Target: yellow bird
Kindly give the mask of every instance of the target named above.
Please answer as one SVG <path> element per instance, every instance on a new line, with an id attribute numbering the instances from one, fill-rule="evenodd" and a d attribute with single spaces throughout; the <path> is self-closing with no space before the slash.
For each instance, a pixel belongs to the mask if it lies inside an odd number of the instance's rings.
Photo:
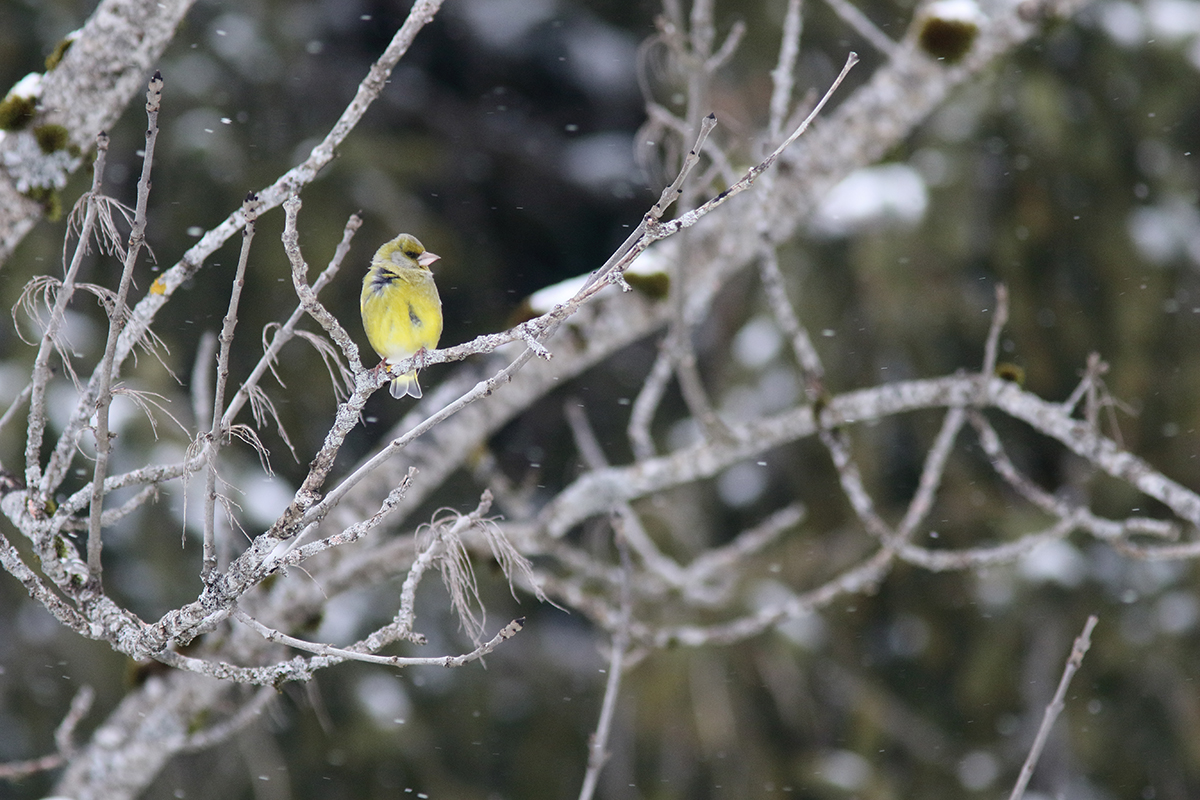
<path id="1" fill-rule="evenodd" d="M 442 331 L 443 319 L 440 298 L 429 266 L 441 257 L 426 250 L 416 238 L 408 234 L 402 234 L 378 248 L 364 278 L 360 302 L 363 325 L 370 344 L 389 366 L 422 352 L 436 348 Z M 413 370 L 392 380 L 390 390 L 393 397 L 400 398 L 406 395 L 419 399 L 422 395 L 417 379 L 417 372 Z"/>

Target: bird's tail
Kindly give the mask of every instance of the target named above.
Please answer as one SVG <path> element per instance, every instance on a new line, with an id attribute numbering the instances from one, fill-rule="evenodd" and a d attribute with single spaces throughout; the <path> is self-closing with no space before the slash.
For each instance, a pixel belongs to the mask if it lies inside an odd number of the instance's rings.
<path id="1" fill-rule="evenodd" d="M 390 386 L 390 392 L 392 396 L 397 399 L 401 398 L 407 395 L 418 399 L 422 397 L 422 392 L 418 383 L 416 370 L 393 379 Z"/>

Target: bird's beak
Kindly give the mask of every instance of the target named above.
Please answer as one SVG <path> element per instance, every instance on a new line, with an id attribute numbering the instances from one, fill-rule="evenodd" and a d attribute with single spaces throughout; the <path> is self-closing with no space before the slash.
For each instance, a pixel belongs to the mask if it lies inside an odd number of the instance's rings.
<path id="1" fill-rule="evenodd" d="M 427 268 L 440 259 L 440 256 L 429 251 L 426 251 L 417 258 L 417 263 L 421 266 Z"/>

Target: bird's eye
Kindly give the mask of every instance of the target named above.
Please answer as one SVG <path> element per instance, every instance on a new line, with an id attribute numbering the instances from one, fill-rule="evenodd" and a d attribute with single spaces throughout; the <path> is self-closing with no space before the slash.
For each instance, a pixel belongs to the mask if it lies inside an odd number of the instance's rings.
<path id="1" fill-rule="evenodd" d="M 411 248 L 404 251 L 404 254 L 409 258 L 415 260 L 421 255 L 423 251 L 418 250 L 414 248 Z"/>

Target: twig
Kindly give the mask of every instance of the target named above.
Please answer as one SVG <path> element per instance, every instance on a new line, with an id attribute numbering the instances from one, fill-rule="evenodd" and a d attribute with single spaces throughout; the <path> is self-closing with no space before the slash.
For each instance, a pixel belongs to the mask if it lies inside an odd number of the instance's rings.
<path id="1" fill-rule="evenodd" d="M 264 562 L 263 568 L 270 571 L 279 566 L 285 567 L 299 564 L 320 552 L 357 541 L 383 522 L 386 517 L 395 509 L 404 498 L 417 473 L 415 468 L 410 467 L 405 476 L 395 487 L 391 489 L 377 511 L 371 516 L 352 525 L 340 532 L 310 544 L 301 546 L 303 535 L 297 536 L 280 552 L 272 553 Z"/>
<path id="2" fill-rule="evenodd" d="M 737 20 L 731 27 L 725 39 L 720 46 L 705 62 L 705 69 L 709 74 L 713 73 L 727 62 L 735 52 L 746 32 L 746 26 L 743 20 Z"/>
<path id="3" fill-rule="evenodd" d="M 1114 547 L 1125 555 L 1143 560 L 1154 561 L 1189 560 L 1196 559 L 1200 554 L 1200 541 L 1193 541 L 1181 544 L 1148 546 L 1139 545 L 1126 541 L 1114 541 Z M 1131 530 L 1130 533 L 1141 533 L 1146 532 L 1139 530 Z"/>
<path id="4" fill-rule="evenodd" d="M 301 253 L 298 240 L 297 218 L 302 205 L 299 195 L 293 195 L 283 204 L 285 212 L 285 229 L 282 238 L 285 250 L 291 263 L 293 284 L 305 312 L 321 325 L 343 352 L 356 374 L 364 371 L 358 356 L 358 348 L 337 319 L 320 303 L 313 288 L 308 284 L 307 277 L 308 268 Z"/>
<path id="5" fill-rule="evenodd" d="M 1082 373 L 1080 382 L 1068 397 L 1061 404 L 1065 414 L 1072 414 L 1080 402 L 1087 395 L 1093 391 L 1095 381 L 1097 380 L 1101 371 L 1107 369 L 1107 365 L 1099 361 L 1097 353 L 1089 353 L 1088 364 Z"/>
<path id="6" fill-rule="evenodd" d="M 728 439 L 731 435 L 729 429 L 717 412 L 703 384 L 699 371 L 690 328 L 681 322 L 672 332 L 678 335 L 669 335 L 667 341 L 673 352 L 676 374 L 682 394 L 689 411 L 698 422 L 707 439 Z M 684 318 L 684 304 L 681 296 L 677 309 L 677 321 Z M 678 280 L 672 281 L 673 285 L 682 287 L 686 283 L 680 269 L 677 274 Z M 681 249 L 686 256 L 688 248 L 686 242 Z M 685 259 L 680 259 L 679 264 L 685 263 Z"/>
<path id="7" fill-rule="evenodd" d="M 224 662 L 208 661 L 169 650 L 156 654 L 155 659 L 171 667 L 221 679 L 254 685 L 276 685 L 282 681 L 309 680 L 316 671 L 352 660 L 389 666 L 430 666 L 459 667 L 483 657 L 494 651 L 501 643 L 513 637 L 524 628 L 525 617 L 517 618 L 504 627 L 496 636 L 467 653 L 456 656 L 418 657 L 387 657 L 311 643 L 281 634 L 248 617 L 252 621 L 247 623 L 269 641 L 282 643 L 312 653 L 314 648 L 321 651 L 308 660 L 300 657 L 261 667 L 242 667 Z"/>
<path id="8" fill-rule="evenodd" d="M 241 293 L 245 283 L 245 273 L 258 215 L 258 198 L 251 192 L 243 202 L 244 225 L 242 242 L 228 307 L 219 337 L 220 348 L 218 353 L 211 425 L 207 435 L 207 458 L 204 503 L 202 579 L 206 581 L 217 566 L 215 519 L 217 468 L 217 456 L 228 435 L 228 431 L 222 424 L 225 392 L 229 377 L 229 361 L 237 322 Z"/>
<path id="9" fill-rule="evenodd" d="M 713 22 L 713 10 L 714 0 L 693 0 L 689 21 L 689 41 L 693 53 L 698 59 L 706 59 L 711 52 L 715 34 Z"/>
<path id="10" fill-rule="evenodd" d="M 793 354 L 803 373 L 805 394 L 810 402 L 819 401 L 823 388 L 824 369 L 818 353 L 807 331 L 800 321 L 799 317 L 787 295 L 785 283 L 778 262 L 778 254 L 775 246 L 768 241 L 765 230 L 759 261 L 760 277 L 768 303 L 784 335 L 791 343 Z"/>
<path id="11" fill-rule="evenodd" d="M 95 697 L 95 693 L 91 686 L 85 685 L 80 687 L 71 702 L 69 710 L 57 728 L 54 735 L 56 752 L 34 759 L 23 761 L 0 764 L 0 779 L 11 780 L 19 780 L 33 774 L 58 768 L 70 758 L 77 749 L 73 740 L 75 731 L 84 716 L 88 713 Z"/>
<path id="12" fill-rule="evenodd" d="M 686 566 L 669 572 L 656 566 L 635 549 L 646 563 L 648 571 L 638 575 L 633 587 L 639 598 L 658 603 L 669 597 L 679 597 L 697 608 L 718 608 L 728 603 L 733 589 L 743 577 L 748 577 L 746 559 L 760 552 L 779 538 L 781 534 L 800 523 L 806 513 L 802 505 L 794 504 L 774 513 L 755 526 L 741 532 L 727 544 L 707 550 Z M 598 566 L 595 560 L 563 542 L 556 542 L 549 546 L 547 554 L 560 561 L 585 582 L 601 582 L 610 587 L 620 587 L 620 570 L 609 570 Z M 627 527 L 630 517 L 622 507 L 620 524 Z"/>
<path id="13" fill-rule="evenodd" d="M 130 514 L 150 500 L 157 498 L 159 488 L 157 484 L 151 484 L 144 487 L 134 496 L 115 508 L 106 508 L 103 513 L 101 521 L 102 527 L 109 527 Z M 56 517 L 52 524 L 52 528 L 56 531 L 87 530 L 88 521 L 67 516 L 61 525 L 54 525 L 60 519 Z M 107 495 L 111 490 L 110 485 L 106 483 L 105 491 Z"/>
<path id="14" fill-rule="evenodd" d="M 0 417 L 0 433 L 5 427 L 15 416 L 21 406 L 30 399 L 33 389 L 33 385 L 30 381 L 13 400 L 9 407 Z"/>
<path id="15" fill-rule="evenodd" d="M 1017 469 L 1007 454 L 997 432 L 980 411 L 971 411 L 969 418 L 977 433 L 980 445 L 997 474 L 1004 480 L 1022 497 L 1046 514 L 1062 519 L 1072 518 L 1082 528 L 1120 548 L 1131 547 L 1125 538 L 1134 533 L 1172 539 L 1179 536 L 1179 525 L 1167 520 L 1158 520 L 1134 517 L 1119 521 L 1108 520 L 1095 515 L 1086 507 L 1069 502 L 1066 498 L 1045 490 Z"/>
<path id="16" fill-rule="evenodd" d="M 996 306 L 986 343 L 983 367 L 981 371 L 983 375 L 991 375 L 995 373 L 998 359 L 999 339 L 1003 329 L 1007 322 L 1009 312 L 1007 287 L 1002 283 L 997 283 L 995 288 Z"/>
<path id="17" fill-rule="evenodd" d="M 76 277 L 98 216 L 98 198 L 102 185 L 109 140 L 108 134 L 101 132 L 97 137 L 97 151 L 93 169 L 92 189 L 80 200 L 87 205 L 73 257 L 67 269 L 34 362 L 25 452 L 26 470 L 26 484 L 31 492 L 44 496 L 48 490 L 38 490 L 43 477 L 41 467 L 41 451 L 46 422 L 45 393 L 51 374 L 49 360 L 54 343 L 64 319 L 65 310 L 73 295 Z M 38 499 L 32 499 L 32 505 L 38 505 Z M 90 417 L 91 405 L 84 419 Z"/>
<path id="18" fill-rule="evenodd" d="M 689 284 L 687 268 L 692 261 L 692 238 L 684 235 L 670 270 L 670 296 L 672 318 L 669 332 L 664 342 L 664 350 L 669 356 L 687 407 L 707 438 L 727 438 L 729 434 L 707 393 L 700 375 L 690 326 L 685 312 Z M 713 0 L 693 0 L 689 22 L 688 49 L 683 49 L 683 39 L 671 40 L 676 43 L 675 54 L 687 77 L 686 121 L 689 130 L 701 130 L 701 140 L 707 137 L 706 126 L 711 127 L 716 119 L 711 112 L 710 91 L 713 76 L 722 59 L 711 55 L 715 34 L 713 23 Z M 701 184 L 676 181 L 679 202 L 684 211 L 694 207 L 702 186 L 708 183 L 703 175 Z M 687 159 L 695 159 L 700 150 L 694 147 Z M 731 32 L 727 45 L 739 39 Z"/>
<path id="19" fill-rule="evenodd" d="M 808 513 L 802 503 L 794 503 L 775 512 L 751 528 L 741 532 L 731 541 L 723 546 L 711 548 L 693 560 L 686 568 L 690 584 L 705 581 L 719 575 L 737 575 L 739 561 L 762 550 L 786 531 L 799 525 Z"/>
<path id="20" fill-rule="evenodd" d="M 588 765 L 578 800 L 592 800 L 601 771 L 608 758 L 607 748 L 624 668 L 625 657 L 630 641 L 629 627 L 632 615 L 631 587 L 632 577 L 632 565 L 619 526 L 614 528 L 616 534 L 615 538 L 621 564 L 620 605 L 620 618 L 612 637 L 605 691 L 596 730 L 592 736 L 589 746 Z"/>
<path id="21" fill-rule="evenodd" d="M 1109 365 L 1103 361 L 1098 353 L 1094 352 L 1088 354 L 1088 360 L 1080 383 L 1063 404 L 1068 413 L 1072 413 L 1082 399 L 1084 401 L 1083 418 L 1099 433 L 1099 415 L 1102 409 L 1108 412 L 1109 422 L 1113 432 L 1112 437 L 1118 445 L 1123 447 L 1123 442 L 1119 427 L 1115 409 L 1120 409 L 1131 415 L 1134 413 L 1129 407 L 1111 395 L 1102 377 L 1109 370 Z"/>
<path id="22" fill-rule="evenodd" d="M 772 238 L 771 224 L 767 208 L 774 194 L 775 172 L 764 175 L 764 186 L 758 198 L 758 231 L 761 243 L 758 260 L 760 276 L 768 303 L 784 334 L 792 344 L 793 353 L 803 373 L 805 393 L 810 402 L 816 402 L 821 394 L 824 371 L 818 353 L 789 298 L 778 262 L 778 254 Z M 771 75 L 773 86 L 768 127 L 767 142 L 773 144 L 780 139 L 791 102 L 794 82 L 793 75 L 799 52 L 799 43 L 802 27 L 801 0 L 790 0 L 785 15 L 777 64 Z"/>
<path id="23" fill-rule="evenodd" d="M 222 742 L 243 729 L 260 715 L 269 703 L 280 695 L 275 686 L 264 686 L 256 692 L 252 698 L 227 719 L 194 733 L 189 733 L 179 749 L 184 752 L 199 752 Z"/>
<path id="24" fill-rule="evenodd" d="M 861 11 L 848 0 L 826 0 L 826 2 L 837 15 L 884 55 L 890 57 L 895 57 L 901 52 L 901 46 L 885 34 Z"/>
<path id="25" fill-rule="evenodd" d="M 840 597 L 865 591 L 877 585 L 887 574 L 895 562 L 895 551 L 889 548 L 882 548 L 856 565 L 843 571 L 825 583 L 801 594 L 792 594 L 782 601 L 755 609 L 752 613 L 734 620 L 712 624 L 687 624 L 655 628 L 645 625 L 634 625 L 632 632 L 637 639 L 647 641 L 658 647 L 677 645 L 696 647 L 711 645 L 725 645 L 751 638 L 787 620 L 802 616 L 829 605 Z"/>
<path id="26" fill-rule="evenodd" d="M 157 120 L 161 102 L 163 83 L 162 75 L 156 71 L 148 83 L 146 109 L 148 119 L 141 175 L 139 179 L 135 213 L 117 293 L 109 314 L 109 326 L 104 357 L 100 365 L 96 404 L 96 462 L 94 467 L 87 546 L 89 581 L 94 591 L 100 591 L 102 570 L 101 555 L 102 545 L 103 483 L 107 472 L 111 446 L 109 427 L 115 352 L 118 339 L 128 320 L 127 298 L 132 281 L 133 270 L 144 244 L 151 171 L 158 132 Z"/>
<path id="27" fill-rule="evenodd" d="M 196 470 L 200 463 L 196 458 L 179 463 L 166 465 L 153 465 L 119 475 L 106 478 L 104 484 L 104 491 L 106 495 L 118 489 L 136 485 L 158 484 L 178 478 Z M 87 505 L 91 492 L 91 483 L 59 503 L 52 525 L 65 523 L 67 517 L 74 514 Z"/>
<path id="28" fill-rule="evenodd" d="M 90 685 L 82 685 L 72 699 L 69 710 L 55 732 L 55 742 L 59 752 L 65 755 L 71 754 L 75 748 L 73 741 L 74 731 L 90 709 L 96 694 Z"/>
<path id="29" fill-rule="evenodd" d="M 639 391 L 632 410 L 628 433 L 636 458 L 653 457 L 654 449 L 649 428 L 677 362 L 675 340 L 677 324 L 673 324 L 671 333 L 663 340 L 658 357 L 648 377 Z M 663 192 L 634 232 L 606 264 L 589 278 L 589 282 L 601 279 L 616 265 L 615 260 L 627 246 L 632 246 L 645 232 L 648 226 L 660 220 L 667 209 L 682 196 L 686 179 L 698 161 L 705 142 L 717 123 L 715 115 L 710 113 L 701 122 L 695 143 L 688 153 L 674 181 Z M 679 278 L 679 258 L 673 266 L 672 295 L 674 299 L 673 308 L 677 313 L 682 304 L 682 291 Z"/>
<path id="30" fill-rule="evenodd" d="M 902 520 L 897 527 L 897 536 L 902 540 L 910 539 L 917 527 L 928 515 L 932 508 L 936 493 L 942 482 L 948 460 L 955 441 L 966 420 L 966 413 L 962 407 L 952 407 L 945 416 L 937 437 L 926 455 L 918 486 Z"/>
<path id="31" fill-rule="evenodd" d="M 668 223 L 661 223 L 648 230 L 646 245 L 653 241 L 672 235 L 682 229 L 693 226 L 702 218 L 733 197 L 749 188 L 763 172 L 770 168 L 784 151 L 805 132 L 843 81 L 850 70 L 859 60 L 857 54 L 851 52 L 840 73 L 818 103 L 792 134 L 761 162 L 750 168 L 742 178 L 728 188 L 697 208 L 683 214 Z"/>
<path id="32" fill-rule="evenodd" d="M 644 235 L 649 224 L 660 220 L 665 212 L 679 199 L 688 176 L 698 161 L 706 140 L 717 123 L 716 115 L 710 113 L 701 122 L 695 143 L 688 153 L 674 181 L 664 189 L 659 198 L 636 229 L 627 237 L 625 241 L 600 268 L 591 274 L 585 284 L 585 289 L 608 276 Z"/>
<path id="33" fill-rule="evenodd" d="M 1124 450 L 1114 441 L 1104 436 L 1091 425 L 1071 418 L 1057 403 L 1050 403 L 1032 394 L 1023 391 L 1013 383 L 997 378 L 990 378 L 987 389 L 988 403 L 1008 414 L 1029 424 L 1042 433 L 1056 439 L 1100 469 L 1167 505 L 1181 519 L 1200 526 L 1200 495 L 1161 474 L 1142 459 Z"/>
<path id="34" fill-rule="evenodd" d="M 794 85 L 794 72 L 799 53 L 799 44 L 803 20 L 801 13 L 801 0 L 789 0 L 782 27 L 780 50 L 776 67 L 771 72 L 773 88 L 769 108 L 770 112 L 768 126 L 767 141 L 774 144 L 782 134 L 783 126 L 788 116 Z"/>
<path id="35" fill-rule="evenodd" d="M 477 619 L 471 605 L 477 605 L 481 608 L 475 576 L 464 544 L 465 536 L 473 530 L 478 530 L 511 585 L 517 577 L 533 580 L 531 565 L 512 545 L 494 523 L 486 517 L 493 500 L 490 492 L 485 489 L 476 508 L 469 514 L 451 513 L 434 520 L 430 526 L 432 538 L 413 560 L 402 588 L 400 607 L 392 622 L 366 637 L 358 648 L 373 652 L 399 638 L 424 644 L 424 637 L 414 633 L 416 588 L 424 573 L 436 565 L 440 568 L 443 582 L 461 626 L 477 643 L 484 627 L 483 616 Z M 536 584 L 532 589 L 539 599 L 546 599 Z"/>
<path id="36" fill-rule="evenodd" d="M 692 130 L 685 121 L 666 108 L 650 100 L 645 108 L 648 118 L 646 125 L 659 132 L 653 135 L 661 138 L 666 135 L 666 131 L 673 131 L 681 140 L 685 140 L 691 135 Z M 736 172 L 727 155 L 719 148 L 708 148 L 705 153 L 711 161 L 713 169 L 731 183 Z M 701 181 L 701 185 L 707 185 L 708 181 Z M 642 156 L 643 160 L 649 160 Z M 647 169 L 651 168 L 648 164 Z"/>
<path id="37" fill-rule="evenodd" d="M 619 502 L 614 504 L 613 510 L 620 522 L 622 543 L 635 551 L 646 567 L 672 587 L 681 588 L 686 584 L 686 573 L 679 564 L 660 550 L 642 524 L 637 514 L 628 502 Z M 609 465 L 583 410 L 576 401 L 568 400 L 564 407 L 565 416 L 570 426 L 576 446 L 586 465 L 593 470 L 603 469 Z"/>
<path id="38" fill-rule="evenodd" d="M 673 372 L 670 356 L 666 349 L 664 341 L 660 347 L 657 357 L 633 402 L 627 432 L 635 458 L 641 460 L 654 457 L 656 452 L 650 430 L 651 423 L 661 401 Z"/>
<path id="39" fill-rule="evenodd" d="M 235 607 L 233 616 L 269 641 L 283 644 L 292 648 L 315 654 L 322 658 L 310 660 L 306 672 L 321 667 L 326 667 L 349 660 L 394 667 L 419 666 L 459 667 L 476 660 L 494 651 L 499 644 L 517 634 L 524 628 L 525 617 L 514 619 L 490 639 L 467 653 L 456 656 L 417 657 L 385 656 L 301 640 L 265 626 Z M 247 673 L 259 673 L 260 677 L 254 682 L 267 683 L 267 672 L 259 668 L 234 668 Z"/>
<path id="40" fill-rule="evenodd" d="M 418 548 L 418 552 L 402 584 L 399 609 L 391 626 L 390 638 L 402 638 L 424 644 L 425 638 L 414 630 L 416 614 L 415 604 L 417 588 L 425 573 L 436 565 L 443 556 L 447 548 L 447 541 L 457 535 L 457 531 L 447 531 L 437 530 L 424 548 Z M 473 523 L 466 516 L 458 520 L 456 524 L 465 526 Z"/>
<path id="41" fill-rule="evenodd" d="M 1079 526 L 1078 521 L 1073 517 L 1058 520 L 1045 530 L 1027 534 L 1015 540 L 992 546 L 986 546 L 964 549 L 942 549 L 932 550 L 914 545 L 906 541 L 898 543 L 897 556 L 902 560 L 933 572 L 956 571 L 981 568 L 998 564 L 1012 563 L 1046 542 L 1064 539 Z"/>
<path id="42" fill-rule="evenodd" d="M 843 491 L 856 515 L 869 533 L 885 545 L 898 539 L 897 533 L 890 527 L 875 508 L 875 504 L 863 482 L 860 470 L 853 458 L 847 438 L 842 432 L 837 432 L 822 428 L 818 433 L 820 439 L 830 453 Z"/>
<path id="43" fill-rule="evenodd" d="M 193 417 L 197 432 L 197 439 L 204 420 L 211 419 L 212 411 L 213 384 L 211 373 L 212 366 L 215 362 L 217 350 L 217 335 L 210 330 L 206 330 L 200 336 L 192 369 L 190 387 Z"/>
<path id="44" fill-rule="evenodd" d="M 1082 632 L 1076 639 L 1066 664 L 1054 697 L 1045 710 L 1042 722 L 1016 783 L 1008 800 L 1021 800 L 1054 723 L 1063 709 L 1066 693 L 1073 676 L 1080 667 L 1091 644 L 1091 634 L 1098 621 L 1097 615 L 1091 615 L 1087 620 Z"/>
<path id="45" fill-rule="evenodd" d="M 564 414 L 571 430 L 575 445 L 586 467 L 590 469 L 599 469 L 608 466 L 608 461 L 582 406 L 577 398 L 571 397 L 564 402 Z"/>

